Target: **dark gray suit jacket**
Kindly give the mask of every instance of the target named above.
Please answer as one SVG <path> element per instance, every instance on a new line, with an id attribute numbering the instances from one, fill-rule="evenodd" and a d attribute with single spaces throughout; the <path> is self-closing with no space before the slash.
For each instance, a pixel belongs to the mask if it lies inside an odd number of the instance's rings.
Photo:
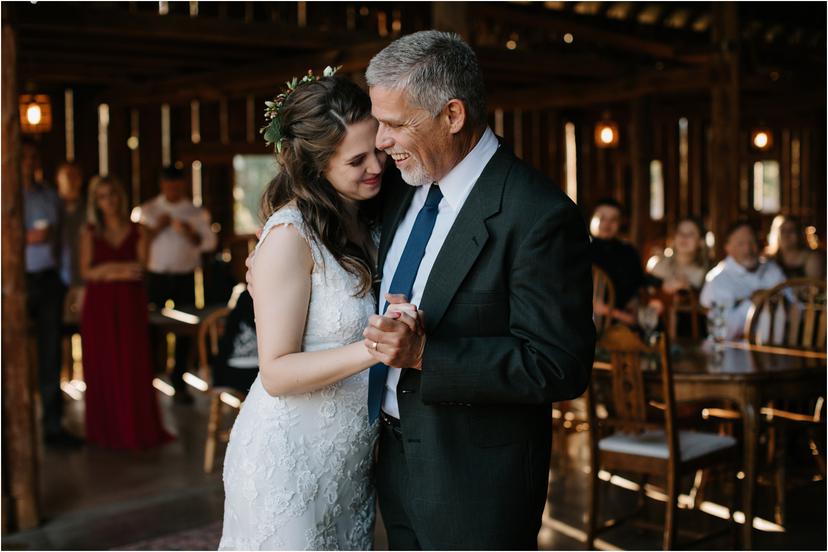
<path id="1" fill-rule="evenodd" d="M 551 440 L 551 402 L 579 397 L 588 384 L 594 353 L 595 333 L 592 317 L 591 267 L 586 226 L 576 206 L 560 189 L 501 145 L 470 193 L 444 243 L 428 278 L 420 308 L 424 311 L 427 339 L 422 370 L 403 369 L 397 390 L 410 488 L 416 489 L 416 496 L 405 497 L 415 529 L 424 548 L 535 548 L 546 494 Z M 382 268 L 393 236 L 411 201 L 414 188 L 389 177 L 384 204 L 378 267 Z"/>

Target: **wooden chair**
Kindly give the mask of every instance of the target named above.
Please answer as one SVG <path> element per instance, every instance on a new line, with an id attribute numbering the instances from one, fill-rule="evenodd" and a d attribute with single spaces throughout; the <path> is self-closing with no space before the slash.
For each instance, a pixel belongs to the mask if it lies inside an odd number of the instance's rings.
<path id="1" fill-rule="evenodd" d="M 700 326 L 700 321 L 703 317 L 706 311 L 699 303 L 699 293 L 695 290 L 681 290 L 672 295 L 668 318 L 668 331 L 671 339 L 676 339 L 678 330 L 678 319 L 680 314 L 684 314 L 688 316 L 690 320 L 690 337 L 695 341 L 699 340 L 702 334 Z"/>
<path id="2" fill-rule="evenodd" d="M 562 401 L 554 404 L 552 410 L 553 444 L 552 457 L 553 461 L 566 459 L 567 454 L 567 438 L 569 434 L 588 430 L 589 426 L 588 421 L 584 415 L 586 407 L 582 398 L 569 401 Z M 592 265 L 593 289 L 593 305 L 600 302 L 611 307 L 615 305 L 615 292 L 614 285 L 606 272 L 596 265 Z M 593 311 L 593 318 L 597 335 L 601 335 L 606 328 L 612 323 L 612 319 L 605 315 L 600 315 Z"/>
<path id="3" fill-rule="evenodd" d="M 615 304 L 616 295 L 614 285 L 606 271 L 596 265 L 592 265 L 593 289 L 593 304 L 602 303 L 612 308 Z M 601 336 L 606 328 L 612 324 L 612 318 L 602 314 L 600 315 L 594 312 L 593 317 L 597 335 Z"/>
<path id="4" fill-rule="evenodd" d="M 753 301 L 745 321 L 745 336 L 750 343 L 808 350 L 824 351 L 826 344 L 826 281 L 806 278 L 798 278 L 785 281 L 757 296 Z"/>
<path id="5" fill-rule="evenodd" d="M 701 469 L 724 465 L 728 466 L 735 486 L 737 441 L 732 437 L 691 431 L 680 431 L 676 424 L 675 406 L 668 338 L 662 333 L 654 347 L 646 346 L 634 331 L 624 325 L 609 327 L 599 344 L 609 352 L 611 389 L 603 418 L 599 416 L 597 378 L 593 377 L 588 393 L 589 402 L 591 463 L 591 495 L 588 520 L 587 549 L 593 549 L 597 534 L 619 525 L 641 512 L 644 506 L 644 483 L 639 496 L 639 507 L 628 515 L 598 525 L 600 470 L 631 472 L 644 476 L 645 482 L 650 476 L 663 477 L 666 481 L 667 498 L 663 531 L 663 549 L 673 549 L 676 545 L 679 484 L 683 476 Z M 657 383 L 648 385 L 642 369 L 642 355 L 654 355 L 659 362 Z M 717 536 L 713 535 L 692 535 L 696 542 Z M 731 502 L 731 530 L 735 529 L 732 516 L 734 509 Z"/>
<path id="6" fill-rule="evenodd" d="M 751 344 L 793 349 L 824 352 L 826 345 L 826 281 L 806 278 L 795 278 L 781 283 L 754 298 L 745 323 L 745 335 Z M 824 479 L 826 473 L 824 451 L 825 447 L 823 413 L 826 397 L 820 396 L 804 397 L 802 401 L 784 403 L 770 402 L 761 409 L 768 425 L 767 463 L 772 473 L 776 498 L 774 516 L 778 524 L 784 524 L 786 477 L 785 463 L 786 455 L 786 433 L 791 430 L 805 431 L 808 437 L 808 444 L 818 470 Z"/>
<path id="7" fill-rule="evenodd" d="M 229 439 L 230 430 L 224 422 L 225 415 L 228 411 L 232 413 L 231 422 L 234 418 L 246 395 L 231 387 L 215 387 L 210 383 L 207 392 L 210 396 L 210 402 L 204 461 L 204 473 L 213 473 L 218 442 L 226 443 Z M 218 353 L 219 339 L 223 333 L 225 320 L 232 310 L 228 307 L 223 307 L 214 311 L 204 318 L 199 326 L 197 335 L 200 378 L 208 382 L 213 382 L 211 361 Z"/>

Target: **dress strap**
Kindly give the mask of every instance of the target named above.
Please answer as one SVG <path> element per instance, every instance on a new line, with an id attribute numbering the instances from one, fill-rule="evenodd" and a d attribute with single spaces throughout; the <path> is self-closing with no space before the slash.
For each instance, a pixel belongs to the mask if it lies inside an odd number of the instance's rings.
<path id="1" fill-rule="evenodd" d="M 276 211 L 269 217 L 264 226 L 260 237 L 255 249 L 258 249 L 264 241 L 271 230 L 278 226 L 290 225 L 294 227 L 307 242 L 310 248 L 315 265 L 320 265 L 322 261 L 322 255 L 318 245 L 313 238 L 307 228 L 301 213 L 296 207 L 290 206 L 285 206 Z"/>

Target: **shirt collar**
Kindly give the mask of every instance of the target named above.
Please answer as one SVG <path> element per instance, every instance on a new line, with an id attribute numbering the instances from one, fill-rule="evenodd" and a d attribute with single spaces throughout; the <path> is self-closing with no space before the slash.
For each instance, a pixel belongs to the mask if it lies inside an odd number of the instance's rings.
<path id="1" fill-rule="evenodd" d="M 186 204 L 186 197 L 176 203 L 172 203 L 168 201 L 163 193 L 157 196 L 157 201 L 159 206 L 166 208 L 176 208 L 182 205 L 182 204 Z"/>
<path id="2" fill-rule="evenodd" d="M 727 256 L 724 261 L 727 269 L 743 276 L 748 275 L 755 275 L 761 277 L 762 273 L 764 270 L 766 263 L 760 259 L 755 271 L 750 271 L 730 256 Z"/>
<path id="3" fill-rule="evenodd" d="M 487 127 L 474 148 L 444 177 L 438 183 L 445 200 L 452 209 L 456 210 L 460 208 L 489 161 L 494 155 L 499 146 L 499 142 L 493 132 Z"/>

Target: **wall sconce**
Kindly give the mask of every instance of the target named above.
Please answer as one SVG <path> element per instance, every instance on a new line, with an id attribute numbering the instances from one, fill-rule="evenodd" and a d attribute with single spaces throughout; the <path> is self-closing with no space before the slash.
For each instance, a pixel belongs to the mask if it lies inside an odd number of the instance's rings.
<path id="1" fill-rule="evenodd" d="M 32 134 L 45 133 L 50 131 L 52 127 L 52 112 L 50 100 L 48 95 L 39 94 L 35 95 L 29 94 L 25 94 L 19 96 L 19 105 L 21 129 L 23 133 Z"/>
<path id="2" fill-rule="evenodd" d="M 595 124 L 594 140 L 597 147 L 602 148 L 614 148 L 618 146 L 620 134 L 618 124 L 611 120 L 605 120 Z"/>
<path id="3" fill-rule="evenodd" d="M 751 133 L 751 144 L 753 148 L 762 151 L 769 151 L 773 146 L 773 134 L 771 130 L 767 128 L 756 128 Z"/>

